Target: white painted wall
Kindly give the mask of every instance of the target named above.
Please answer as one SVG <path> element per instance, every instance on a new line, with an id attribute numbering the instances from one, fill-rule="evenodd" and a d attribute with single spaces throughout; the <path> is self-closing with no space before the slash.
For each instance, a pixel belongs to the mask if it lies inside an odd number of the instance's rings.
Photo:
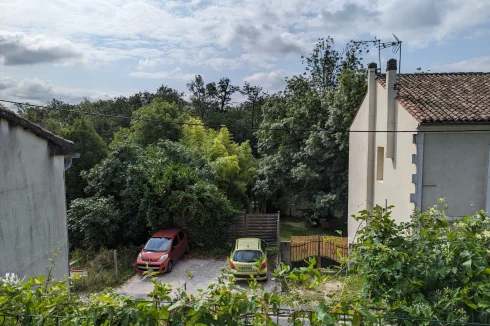
<path id="1" fill-rule="evenodd" d="M 364 133 L 350 133 L 349 138 L 349 167 L 348 190 L 348 235 L 350 244 L 354 242 L 354 237 L 359 226 L 358 222 L 351 215 L 355 215 L 360 211 L 368 208 L 368 193 L 367 189 L 368 185 L 368 135 Z M 369 98 L 366 96 L 360 107 L 358 112 L 351 126 L 350 130 L 368 130 L 369 112 Z"/>
<path id="2" fill-rule="evenodd" d="M 412 182 L 412 174 L 416 174 L 416 167 L 412 162 L 412 154 L 416 154 L 416 144 L 413 144 L 413 135 L 416 133 L 396 133 L 394 139 L 394 158 L 384 158 L 384 174 L 383 181 L 374 180 L 375 196 L 375 204 L 385 207 L 385 205 L 394 206 L 391 216 L 398 222 L 404 222 L 408 221 L 415 207 L 413 203 L 410 203 L 410 194 L 415 192 L 415 186 Z M 377 130 L 386 130 L 387 126 L 387 93 L 383 86 L 378 84 L 377 110 L 376 125 Z M 418 123 L 402 106 L 395 102 L 396 130 L 417 130 Z M 375 148 L 380 147 L 384 147 L 386 153 L 387 139 L 387 133 L 376 133 Z M 375 163 L 375 172 L 377 167 L 378 162 Z"/>
<path id="3" fill-rule="evenodd" d="M 457 218 L 473 214 L 477 210 L 486 209 L 486 203 L 490 138 L 490 130 L 489 133 L 425 133 L 422 196 L 422 209 L 436 205 L 439 198 L 445 198 L 448 205 L 447 216 Z M 487 126 L 466 126 L 452 128 L 477 129 L 487 129 Z M 438 128 L 447 129 L 451 126 L 442 126 Z"/>
<path id="4" fill-rule="evenodd" d="M 410 194 L 415 192 L 415 186 L 412 182 L 412 174 L 416 174 L 416 167 L 412 162 L 412 154 L 416 154 L 417 148 L 413 141 L 413 135 L 417 133 L 418 123 L 407 111 L 396 102 L 395 104 L 396 130 L 414 130 L 414 133 L 396 133 L 394 139 L 394 158 L 386 158 L 387 133 L 375 133 L 371 140 L 374 144 L 369 147 L 369 133 L 351 133 L 349 140 L 349 177 L 348 230 L 349 242 L 352 243 L 359 225 L 351 216 L 362 210 L 372 208 L 371 203 L 384 207 L 393 205 L 392 216 L 398 223 L 408 221 L 415 207 L 410 201 Z M 351 130 L 387 130 L 387 102 L 388 96 L 385 88 L 375 81 L 375 91 L 370 93 L 377 98 L 370 103 L 375 106 L 375 123 L 373 128 L 369 128 L 369 95 L 365 98 L 351 126 Z M 377 147 L 385 148 L 384 163 L 384 172 L 383 181 L 377 181 L 375 172 L 378 164 L 376 155 Z M 369 164 L 369 157 L 374 157 L 374 164 Z M 374 195 L 370 196 L 370 188 Z M 373 150 L 371 155 L 368 149 Z"/>
<path id="5" fill-rule="evenodd" d="M 60 252 L 56 259 L 57 265 L 54 270 L 55 277 L 60 278 L 68 274 L 68 245 L 64 179 L 64 156 L 51 156 L 47 141 L 24 129 L 15 125 L 9 124 L 6 120 L 0 119 L 0 275 L 7 273 L 15 273 L 21 277 L 35 275 L 46 274 L 46 267 L 50 265 L 49 259 L 53 257 L 54 248 L 59 247 Z"/>

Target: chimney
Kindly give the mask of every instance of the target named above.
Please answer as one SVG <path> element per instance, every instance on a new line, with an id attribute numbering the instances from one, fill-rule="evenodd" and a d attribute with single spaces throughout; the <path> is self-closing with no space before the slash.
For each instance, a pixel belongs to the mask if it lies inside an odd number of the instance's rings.
<path id="1" fill-rule="evenodd" d="M 394 58 L 387 61 L 386 81 L 387 101 L 387 125 L 386 123 L 387 130 L 386 158 L 394 158 L 395 146 L 395 140 L 396 114 L 395 110 L 396 104 L 395 98 L 396 94 L 395 86 L 397 74 L 396 75 L 397 67 L 397 62 Z"/>
<path id="2" fill-rule="evenodd" d="M 367 130 L 376 130 L 376 122 L 377 90 L 378 84 L 376 80 L 377 76 L 377 63 L 370 63 L 368 66 L 368 100 L 369 98 L 368 107 L 368 125 Z M 367 134 L 368 140 L 368 160 L 367 187 L 366 191 L 367 197 L 366 206 L 367 210 L 373 210 L 374 196 L 375 168 L 375 142 L 376 132 L 370 132 Z"/>

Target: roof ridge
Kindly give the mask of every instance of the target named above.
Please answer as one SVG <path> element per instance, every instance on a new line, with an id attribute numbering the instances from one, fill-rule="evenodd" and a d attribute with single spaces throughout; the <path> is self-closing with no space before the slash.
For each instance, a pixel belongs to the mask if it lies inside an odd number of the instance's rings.
<path id="1" fill-rule="evenodd" d="M 405 73 L 397 74 L 397 76 L 412 76 L 410 75 L 418 76 L 437 75 L 490 75 L 490 72 L 433 72 L 429 73 Z M 377 73 L 377 76 L 384 76 L 387 74 L 385 73 Z"/>

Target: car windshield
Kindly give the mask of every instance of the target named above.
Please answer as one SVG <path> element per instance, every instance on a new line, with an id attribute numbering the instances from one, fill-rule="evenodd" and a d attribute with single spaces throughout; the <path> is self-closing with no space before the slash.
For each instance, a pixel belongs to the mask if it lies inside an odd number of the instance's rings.
<path id="1" fill-rule="evenodd" d="M 171 242 L 171 238 L 150 238 L 150 239 L 147 243 L 144 248 L 145 251 L 150 251 L 161 252 L 168 251 L 170 247 Z"/>
<path id="2" fill-rule="evenodd" d="M 261 258 L 262 254 L 260 251 L 252 250 L 239 250 L 234 252 L 233 261 L 238 262 L 254 262 L 259 259 Z"/>

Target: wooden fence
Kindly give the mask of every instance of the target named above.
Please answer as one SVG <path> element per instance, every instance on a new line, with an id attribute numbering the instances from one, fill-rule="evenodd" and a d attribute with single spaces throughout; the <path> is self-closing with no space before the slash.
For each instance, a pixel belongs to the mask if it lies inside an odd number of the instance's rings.
<path id="1" fill-rule="evenodd" d="M 348 257 L 348 241 L 346 237 L 324 236 L 292 236 L 290 243 L 291 253 L 290 258 L 292 262 L 302 261 L 314 256 L 317 257 L 317 263 L 320 264 L 320 257 L 327 258 L 340 263 L 341 257 Z"/>
<path id="2" fill-rule="evenodd" d="M 279 213 L 271 214 L 259 214 L 261 213 L 247 214 L 245 213 L 240 216 L 237 222 L 230 227 L 229 231 L 230 237 L 232 240 L 243 237 L 255 237 L 260 238 L 268 243 L 279 243 L 280 238 L 279 223 L 280 215 Z"/>

